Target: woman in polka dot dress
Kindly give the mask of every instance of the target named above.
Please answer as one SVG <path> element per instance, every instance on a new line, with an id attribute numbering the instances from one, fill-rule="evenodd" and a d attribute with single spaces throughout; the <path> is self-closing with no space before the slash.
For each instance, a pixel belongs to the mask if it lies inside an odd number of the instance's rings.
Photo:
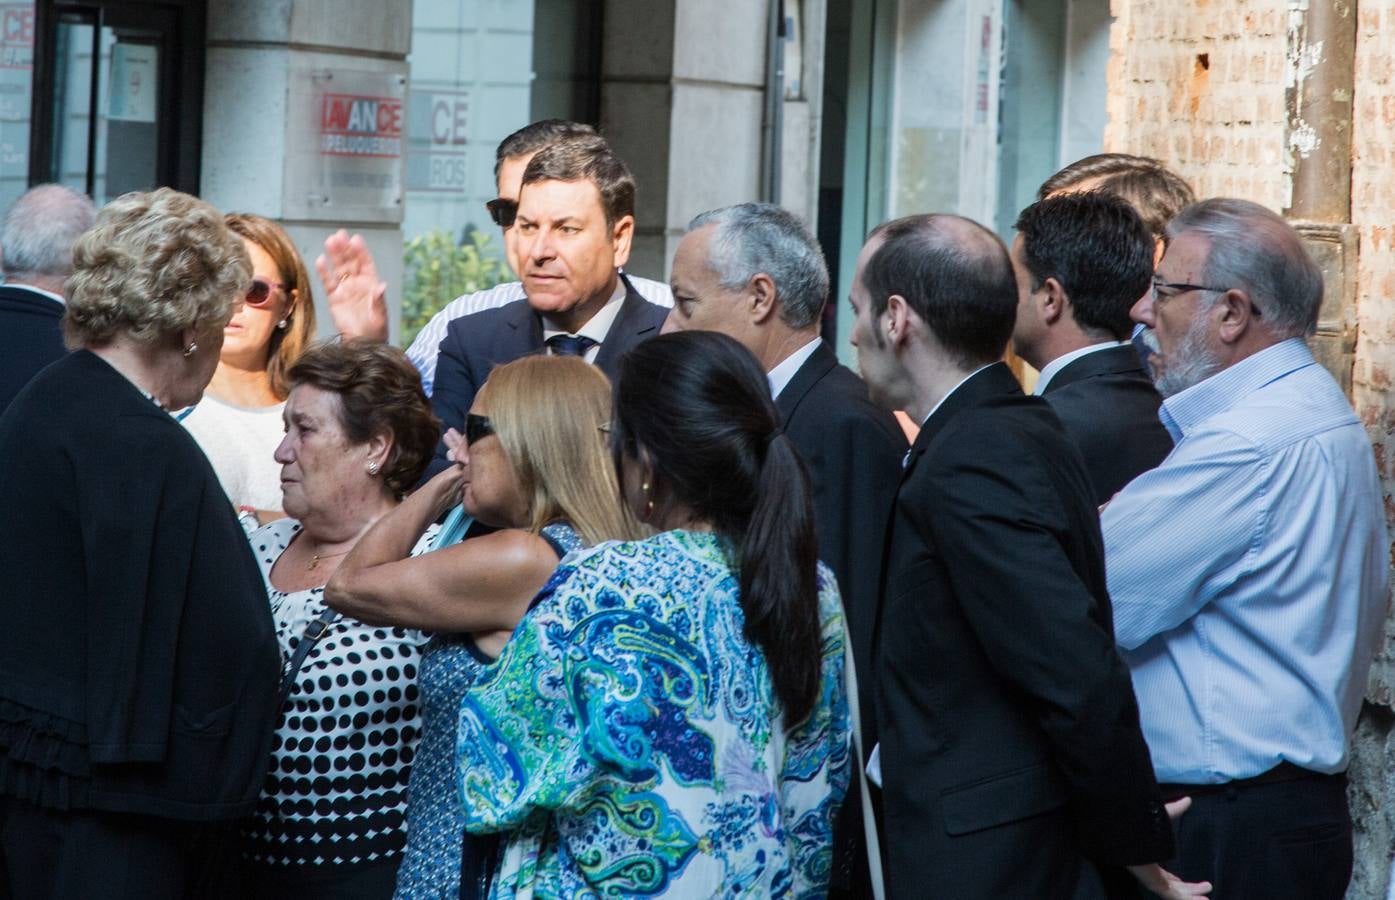
<path id="1" fill-rule="evenodd" d="M 286 434 L 278 448 L 284 507 L 289 516 L 255 531 L 250 538 L 266 584 L 284 665 L 290 667 L 303 640 L 315 640 L 300 665 L 281 712 L 265 784 L 254 819 L 242 832 L 244 896 L 261 898 L 389 898 L 396 870 L 405 841 L 406 786 L 419 729 L 416 678 L 423 635 L 405 629 L 371 625 L 335 614 L 319 639 L 307 638 L 307 627 L 327 614 L 322 587 L 363 532 L 399 504 L 399 497 L 420 475 L 436 444 L 437 427 L 416 373 L 400 350 L 381 344 L 353 341 L 311 348 L 289 371 L 290 392 L 285 409 Z"/>
<path id="2" fill-rule="evenodd" d="M 575 357 L 537 357 L 522 359 L 495 369 L 477 396 L 467 419 L 465 436 L 447 435 L 457 465 L 435 477 L 365 534 L 328 585 L 326 596 L 331 606 L 359 619 L 434 632 L 422 658 L 420 681 L 423 731 L 409 786 L 408 846 L 398 875 L 396 897 L 417 900 L 461 897 L 462 858 L 470 874 L 463 896 L 474 895 L 477 873 L 487 876 L 494 869 L 493 842 L 474 842 L 462 848 L 464 818 L 455 786 L 456 723 L 461 700 L 479 672 L 496 657 L 565 553 L 585 546 L 638 533 L 638 524 L 622 507 L 603 430 L 610 417 L 610 387 L 603 373 Z M 427 526 L 459 501 L 474 518 L 499 530 L 417 558 L 407 558 Z"/>

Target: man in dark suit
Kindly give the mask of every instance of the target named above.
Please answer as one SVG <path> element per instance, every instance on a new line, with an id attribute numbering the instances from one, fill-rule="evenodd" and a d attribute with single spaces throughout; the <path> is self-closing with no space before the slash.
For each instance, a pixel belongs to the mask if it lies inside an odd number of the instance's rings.
<path id="1" fill-rule="evenodd" d="M 863 671 L 871 666 L 871 629 L 875 612 L 886 519 L 895 496 L 907 439 L 891 414 L 871 403 L 864 383 L 846 367 L 820 337 L 820 321 L 830 286 L 826 263 L 817 242 L 794 214 L 772 204 L 748 203 L 707 212 L 692 220 L 674 255 L 671 282 L 675 303 L 663 331 L 702 329 L 723 332 L 747 346 L 766 369 L 786 433 L 810 471 L 820 558 L 832 568 L 842 593 L 856 666 Z M 859 836 L 862 826 L 855 795 L 838 827 L 830 896 L 861 896 L 866 875 Z M 872 701 L 867 686 L 860 681 L 864 719 Z"/>
<path id="2" fill-rule="evenodd" d="M 1018 219 L 1011 254 L 1020 299 L 1011 343 L 1015 353 L 1040 372 L 1034 391 L 1049 402 L 1084 459 L 1097 504 L 1103 504 L 1137 475 L 1156 466 L 1172 450 L 1173 441 L 1157 415 L 1161 399 L 1128 338 L 1132 329 L 1129 309 L 1149 287 L 1153 271 L 1153 239 L 1141 217 L 1127 202 L 1108 193 L 1093 192 L 1060 194 L 1027 206 Z"/>
<path id="3" fill-rule="evenodd" d="M 6 215 L 0 238 L 6 282 L 0 288 L 0 415 L 35 373 L 65 354 L 60 322 L 64 311 L 63 284 L 72 270 L 72 247 L 78 236 L 91 227 L 96 215 L 90 198 L 62 185 L 47 184 L 30 189 L 15 202 Z"/>
<path id="4" fill-rule="evenodd" d="M 1101 538 L 1091 487 L 1079 457 L 1045 400 L 1024 396 L 1002 359 L 1013 326 L 1017 289 L 1007 251 L 993 233 L 966 219 L 938 214 L 897 220 L 874 230 L 859 259 L 851 294 L 860 367 L 875 400 L 888 409 L 906 409 L 922 426 L 907 459 L 889 527 L 881 606 L 874 632 L 878 748 L 874 755 L 884 789 L 881 821 L 890 897 L 1031 898 L 1102 898 L 1119 893 L 1105 881 L 1127 865 L 1150 887 L 1177 897 L 1186 889 L 1155 864 L 1171 855 L 1174 840 L 1143 739 L 1127 670 L 1114 648 Z"/>
<path id="5" fill-rule="evenodd" d="M 432 404 L 445 429 L 460 429 L 478 391 L 493 367 L 536 352 L 581 356 L 614 378 L 622 354 L 644 338 L 658 334 L 668 310 L 644 300 L 619 270 L 628 260 L 633 236 L 635 183 L 628 168 L 602 137 L 591 135 L 562 140 L 538 151 L 525 168 L 514 228 L 524 298 L 452 321 L 440 346 Z M 447 466 L 444 439 L 426 476 Z"/>

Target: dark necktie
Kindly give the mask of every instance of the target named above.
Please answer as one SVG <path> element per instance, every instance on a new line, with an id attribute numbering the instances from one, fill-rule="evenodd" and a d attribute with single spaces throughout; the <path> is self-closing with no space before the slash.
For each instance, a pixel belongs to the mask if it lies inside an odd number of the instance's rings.
<path id="1" fill-rule="evenodd" d="M 598 342 L 589 337 L 563 334 L 558 334 L 547 339 L 546 343 L 551 349 L 554 355 L 583 357 L 591 347 L 595 346 Z"/>

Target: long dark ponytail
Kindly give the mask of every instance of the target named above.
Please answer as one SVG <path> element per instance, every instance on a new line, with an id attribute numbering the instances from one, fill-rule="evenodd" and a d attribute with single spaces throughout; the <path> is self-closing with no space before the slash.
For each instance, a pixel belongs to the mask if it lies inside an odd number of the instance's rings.
<path id="1" fill-rule="evenodd" d="M 808 480 L 802 464 L 782 430 L 766 376 L 753 356 L 735 340 L 717 333 L 695 331 L 663 335 L 636 346 L 623 359 L 617 386 L 612 446 L 617 459 L 645 456 L 653 467 L 657 491 L 711 524 L 735 555 L 747 639 L 764 652 L 787 728 L 802 722 L 815 705 L 819 690 L 821 643 L 817 591 L 817 550 Z"/>

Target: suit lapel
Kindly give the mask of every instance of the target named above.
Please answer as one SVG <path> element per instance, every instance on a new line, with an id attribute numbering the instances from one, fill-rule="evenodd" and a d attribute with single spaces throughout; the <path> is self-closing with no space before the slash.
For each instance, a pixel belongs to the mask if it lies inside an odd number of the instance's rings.
<path id="1" fill-rule="evenodd" d="M 1135 374 L 1146 376 L 1133 345 L 1122 345 L 1090 353 L 1071 362 L 1064 367 L 1053 377 L 1042 393 L 1048 394 L 1074 383 L 1102 375 Z"/>
<path id="2" fill-rule="evenodd" d="M 903 476 L 903 484 L 918 460 L 952 419 L 960 412 L 978 405 L 993 397 L 1013 393 L 1021 393 L 1020 385 L 1004 363 L 997 362 L 975 373 L 950 393 L 924 424 L 911 447 Z"/>
<path id="3" fill-rule="evenodd" d="M 643 336 L 657 331 L 659 326 L 652 321 L 646 320 L 645 313 L 648 302 L 638 293 L 625 275 L 621 272 L 620 277 L 626 288 L 626 294 L 619 312 L 602 342 L 594 364 L 613 377 L 620 357 Z"/>
<path id="4" fill-rule="evenodd" d="M 800 367 L 778 396 L 776 402 L 783 421 L 788 422 L 803 399 L 817 383 L 837 366 L 837 357 L 822 340 L 810 356 Z"/>
<path id="5" fill-rule="evenodd" d="M 526 299 L 508 306 L 509 313 L 505 321 L 508 328 L 510 353 L 516 348 L 518 352 L 511 358 L 541 351 L 544 347 L 543 329 L 540 315 L 532 309 Z"/>

